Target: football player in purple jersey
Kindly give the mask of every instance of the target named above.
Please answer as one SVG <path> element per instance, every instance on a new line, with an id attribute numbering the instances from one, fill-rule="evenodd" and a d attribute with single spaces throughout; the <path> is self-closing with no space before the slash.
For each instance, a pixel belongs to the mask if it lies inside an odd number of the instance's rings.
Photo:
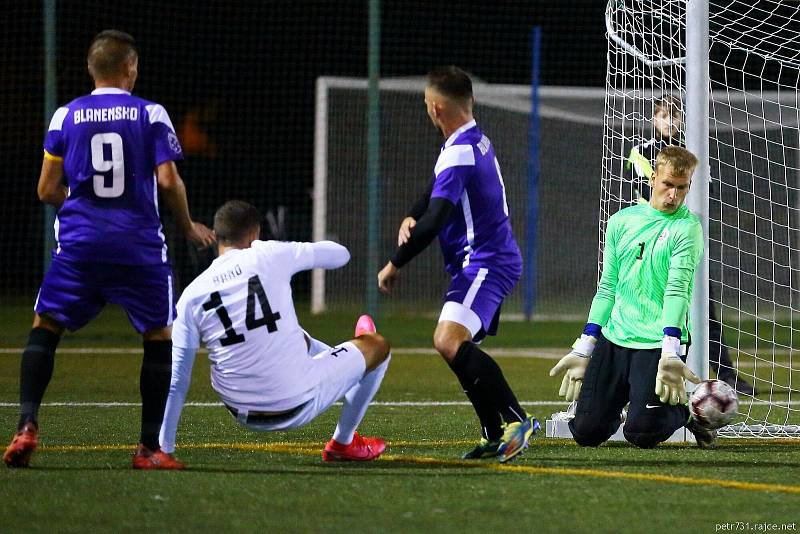
<path id="1" fill-rule="evenodd" d="M 54 113 L 45 138 L 43 163 L 37 190 L 41 201 L 58 208 L 55 226 L 56 249 L 37 296 L 32 330 L 22 356 L 20 378 L 20 415 L 18 431 L 2 457 L 9 467 L 26 467 L 38 441 L 38 410 L 54 369 L 54 353 L 65 328 L 75 332 L 94 318 L 108 301 L 123 306 L 134 328 L 142 335 L 144 354 L 140 378 L 142 413 L 140 443 L 132 459 L 134 469 L 181 468 L 180 464 L 160 450 L 158 438 L 171 378 L 171 325 L 175 315 L 172 274 L 159 215 L 158 194 L 162 195 L 185 237 L 199 246 L 209 246 L 215 240 L 212 230 L 190 218 L 185 187 L 174 162 L 183 158 L 181 147 L 167 112 L 161 105 L 131 95 L 138 73 L 138 53 L 132 36 L 121 31 L 105 30 L 92 39 L 87 55 L 88 69 L 96 88 L 91 94 L 77 98 Z"/>
<path id="2" fill-rule="evenodd" d="M 425 101 L 429 118 L 446 138 L 434 168 L 434 178 L 428 189 L 412 208 L 400 226 L 397 251 L 378 275 L 379 290 L 388 293 L 398 276 L 399 270 L 438 236 L 447 271 L 451 278 L 434 336 L 434 346 L 454 372 L 475 409 L 482 427 L 481 443 L 463 456 L 467 459 L 497 457 L 501 463 L 511 460 L 525 449 L 531 436 L 538 427 L 538 422 L 521 408 L 497 363 L 477 345 L 486 335 L 496 335 L 502 302 L 520 278 L 522 263 L 520 252 L 512 232 L 504 184 L 492 143 L 477 125 L 472 112 L 474 102 L 471 79 L 462 69 L 452 66 L 435 69 L 428 74 Z"/>

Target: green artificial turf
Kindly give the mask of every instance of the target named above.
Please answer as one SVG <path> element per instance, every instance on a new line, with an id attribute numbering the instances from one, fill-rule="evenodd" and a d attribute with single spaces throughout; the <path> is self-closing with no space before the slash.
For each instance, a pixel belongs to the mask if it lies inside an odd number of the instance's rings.
<path id="1" fill-rule="evenodd" d="M 245 430 L 220 406 L 186 406 L 179 430 L 177 456 L 189 465 L 185 472 L 137 472 L 130 469 L 130 457 L 138 434 L 138 354 L 63 353 L 57 356 L 56 370 L 41 411 L 41 444 L 28 470 L 0 469 L 0 531 L 7 532 L 432 532 L 487 532 L 505 530 L 535 532 L 718 532 L 722 524 L 786 524 L 800 521 L 800 448 L 796 442 L 722 440 L 718 451 L 703 451 L 688 445 L 665 445 L 653 450 L 640 450 L 623 443 L 610 443 L 595 449 L 580 448 L 570 441 L 536 437 L 528 451 L 506 469 L 492 461 L 464 462 L 458 458 L 477 439 L 477 423 L 470 406 L 433 403 L 465 400 L 447 366 L 434 354 L 405 354 L 398 349 L 383 386 L 360 428 L 365 434 L 382 436 L 390 442 L 383 458 L 370 464 L 325 464 L 319 454 L 335 425 L 338 405 L 306 427 L 292 432 L 265 434 Z M 554 403 L 525 405 L 542 420 L 563 407 L 556 395 L 558 380 L 546 376 L 553 359 L 498 357 L 498 361 L 521 400 Z M 10 438 L 16 419 L 18 354 L 0 354 L 0 423 Z M 196 362 L 188 402 L 215 402 L 204 354 Z M 132 403 L 121 406 L 87 405 L 87 403 Z M 385 405 L 390 402 L 420 403 L 413 405 Z"/>

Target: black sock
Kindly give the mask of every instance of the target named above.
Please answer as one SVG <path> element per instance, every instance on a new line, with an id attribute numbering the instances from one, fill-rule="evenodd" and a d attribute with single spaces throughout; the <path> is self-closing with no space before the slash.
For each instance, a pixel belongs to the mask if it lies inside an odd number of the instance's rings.
<path id="1" fill-rule="evenodd" d="M 491 398 L 486 396 L 480 388 L 476 386 L 472 379 L 462 368 L 458 354 L 450 364 L 451 368 L 456 375 L 466 395 L 473 406 L 481 424 L 481 433 L 483 437 L 490 441 L 496 441 L 503 435 L 502 424 L 502 419 Z"/>
<path id="2" fill-rule="evenodd" d="M 20 379 L 20 418 L 18 424 L 18 431 L 27 423 L 32 422 L 38 426 L 38 411 L 45 391 L 52 376 L 54 365 L 54 352 L 60 340 L 60 336 L 49 330 L 37 326 L 30 331 L 28 341 L 21 358 Z"/>
<path id="3" fill-rule="evenodd" d="M 500 368 L 492 358 L 472 342 L 466 341 L 460 347 L 455 357 L 451 363 L 451 367 L 463 384 L 472 384 L 471 389 L 477 389 L 483 399 L 490 399 L 495 412 L 499 412 L 506 423 L 519 422 L 524 419 L 525 413 L 504 377 Z"/>
<path id="4" fill-rule="evenodd" d="M 464 391 L 474 408 L 481 425 L 482 436 L 490 441 L 496 441 L 503 435 L 502 419 L 494 401 L 478 384 L 478 378 L 466 368 L 466 358 L 460 356 L 462 351 L 459 351 L 450 366 L 460 383 Z"/>
<path id="5" fill-rule="evenodd" d="M 141 442 L 151 450 L 159 449 L 159 432 L 163 419 L 171 378 L 171 362 L 172 342 L 167 340 L 160 341 L 143 341 L 144 354 L 140 377 L 140 391 L 142 402 Z"/>

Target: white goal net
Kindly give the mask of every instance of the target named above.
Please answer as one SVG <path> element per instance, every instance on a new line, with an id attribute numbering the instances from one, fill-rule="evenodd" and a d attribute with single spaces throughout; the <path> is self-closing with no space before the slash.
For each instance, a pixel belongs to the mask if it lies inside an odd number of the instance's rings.
<path id="1" fill-rule="evenodd" d="M 757 394 L 740 393 L 739 416 L 720 434 L 732 437 L 800 437 L 800 248 L 800 20 L 798 2 L 711 0 L 709 4 L 709 157 L 710 176 L 708 221 L 709 305 L 723 326 L 722 340 L 730 355 L 731 364 L 718 360 L 722 347 L 711 337 L 709 360 L 719 362 L 719 372 L 756 386 Z M 643 183 L 629 162 L 633 146 L 644 155 L 649 142 L 659 138 L 652 121 L 655 105 L 667 96 L 679 109 L 686 101 L 686 0 L 610 0 L 607 7 L 608 62 L 603 157 L 600 239 L 602 248 L 604 223 L 611 214 L 635 202 Z"/>

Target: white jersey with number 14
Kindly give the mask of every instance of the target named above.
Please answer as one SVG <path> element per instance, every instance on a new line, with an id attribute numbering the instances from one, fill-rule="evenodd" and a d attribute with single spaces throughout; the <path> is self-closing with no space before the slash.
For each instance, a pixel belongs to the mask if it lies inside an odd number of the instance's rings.
<path id="1" fill-rule="evenodd" d="M 251 410 L 266 409 L 273 411 L 293 408 L 310 399 L 311 393 L 302 378 L 308 373 L 310 363 L 303 331 L 298 323 L 294 307 L 290 282 L 294 273 L 314 268 L 336 268 L 350 261 L 346 248 L 332 242 L 308 243 L 265 241 L 255 241 L 250 248 L 230 250 L 221 256 L 185 289 L 177 305 L 178 317 L 173 326 L 173 346 L 177 349 L 188 349 L 193 353 L 202 343 L 209 351 L 212 385 L 225 403 Z"/>

